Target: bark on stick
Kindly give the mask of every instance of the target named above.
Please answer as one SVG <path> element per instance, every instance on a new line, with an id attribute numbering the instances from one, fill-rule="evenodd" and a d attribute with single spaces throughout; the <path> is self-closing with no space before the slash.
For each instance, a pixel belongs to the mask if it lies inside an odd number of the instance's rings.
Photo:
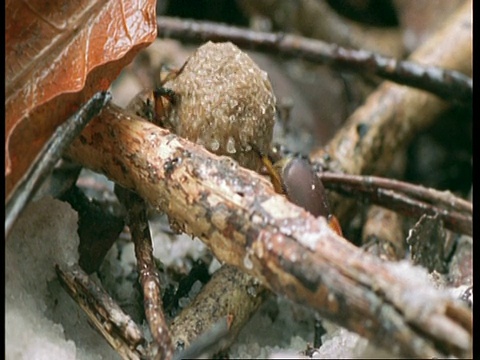
<path id="1" fill-rule="evenodd" d="M 472 345 L 472 312 L 458 302 L 429 285 L 425 272 L 404 262 L 394 263 L 385 262 L 360 250 L 330 229 L 325 218 L 316 218 L 275 192 L 270 183 L 255 172 L 243 168 L 229 158 L 211 154 L 202 147 L 183 139 L 114 106 L 110 105 L 89 125 L 69 149 L 68 156 L 90 169 L 103 173 L 122 186 L 135 191 L 148 202 L 166 212 L 172 221 L 184 232 L 198 237 L 208 245 L 219 260 L 240 268 L 257 278 L 276 293 L 316 309 L 322 316 L 364 336 L 400 355 L 423 357 L 439 357 L 450 353 L 460 356 L 470 356 Z"/>

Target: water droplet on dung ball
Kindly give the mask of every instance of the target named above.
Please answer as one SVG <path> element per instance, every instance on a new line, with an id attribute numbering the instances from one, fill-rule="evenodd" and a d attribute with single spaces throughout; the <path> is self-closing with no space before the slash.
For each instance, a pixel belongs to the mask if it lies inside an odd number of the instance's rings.
<path id="1" fill-rule="evenodd" d="M 164 86 L 174 91 L 179 99 L 168 120 L 167 126 L 177 134 L 197 143 L 206 144 L 209 150 L 217 154 L 230 156 L 246 167 L 256 170 L 262 165 L 257 152 L 267 152 L 272 140 L 275 109 L 275 97 L 267 74 L 258 67 L 249 56 L 231 43 L 216 43 L 208 42 L 199 48 L 188 60 L 182 72 L 174 79 L 168 82 Z"/>
<path id="2" fill-rule="evenodd" d="M 210 150 L 215 151 L 217 151 L 219 149 L 220 145 L 219 141 L 215 139 L 210 143 Z"/>
<path id="3" fill-rule="evenodd" d="M 232 154 L 236 153 L 235 143 L 235 139 L 233 137 L 229 137 L 227 143 L 226 147 L 227 151 L 227 153 Z"/>

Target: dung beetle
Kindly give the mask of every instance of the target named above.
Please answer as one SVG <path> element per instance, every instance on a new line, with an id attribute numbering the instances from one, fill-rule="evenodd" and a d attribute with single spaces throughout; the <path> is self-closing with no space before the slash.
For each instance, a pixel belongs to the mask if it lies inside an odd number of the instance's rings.
<path id="1" fill-rule="evenodd" d="M 327 218 L 330 227 L 338 234 L 342 236 L 342 231 L 338 220 L 330 211 L 324 186 L 313 170 L 310 161 L 305 158 L 297 156 L 286 156 L 273 164 L 268 156 L 262 155 L 262 161 L 270 177 L 275 190 L 278 193 L 283 194 L 293 203 L 303 208 L 316 217 L 321 216 Z"/>

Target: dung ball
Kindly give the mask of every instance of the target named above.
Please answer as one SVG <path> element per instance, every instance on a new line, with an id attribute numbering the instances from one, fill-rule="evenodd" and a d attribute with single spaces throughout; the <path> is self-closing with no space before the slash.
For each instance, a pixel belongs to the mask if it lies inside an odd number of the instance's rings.
<path id="1" fill-rule="evenodd" d="M 167 127 L 180 136 L 202 145 L 214 154 L 230 156 L 243 166 L 257 171 L 261 165 L 258 152 L 266 153 L 271 145 L 274 124 L 275 108 L 275 97 L 267 73 L 261 70 L 248 55 L 231 43 L 216 43 L 208 42 L 200 47 L 188 60 L 177 77 L 163 85 L 177 94 L 177 100 L 167 120 Z"/>

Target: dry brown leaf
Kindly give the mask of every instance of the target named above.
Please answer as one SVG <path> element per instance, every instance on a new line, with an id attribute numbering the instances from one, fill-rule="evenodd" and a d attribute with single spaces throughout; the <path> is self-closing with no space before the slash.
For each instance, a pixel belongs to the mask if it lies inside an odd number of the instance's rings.
<path id="1" fill-rule="evenodd" d="M 6 67 L 5 101 L 6 113 L 5 137 L 6 197 L 23 175 L 43 145 L 57 127 L 83 103 L 97 91 L 106 90 L 125 65 L 129 63 L 137 52 L 157 38 L 155 0 L 109 1 L 84 0 L 73 2 L 64 0 L 46 1 L 23 1 L 7 0 L 6 5 Z"/>

